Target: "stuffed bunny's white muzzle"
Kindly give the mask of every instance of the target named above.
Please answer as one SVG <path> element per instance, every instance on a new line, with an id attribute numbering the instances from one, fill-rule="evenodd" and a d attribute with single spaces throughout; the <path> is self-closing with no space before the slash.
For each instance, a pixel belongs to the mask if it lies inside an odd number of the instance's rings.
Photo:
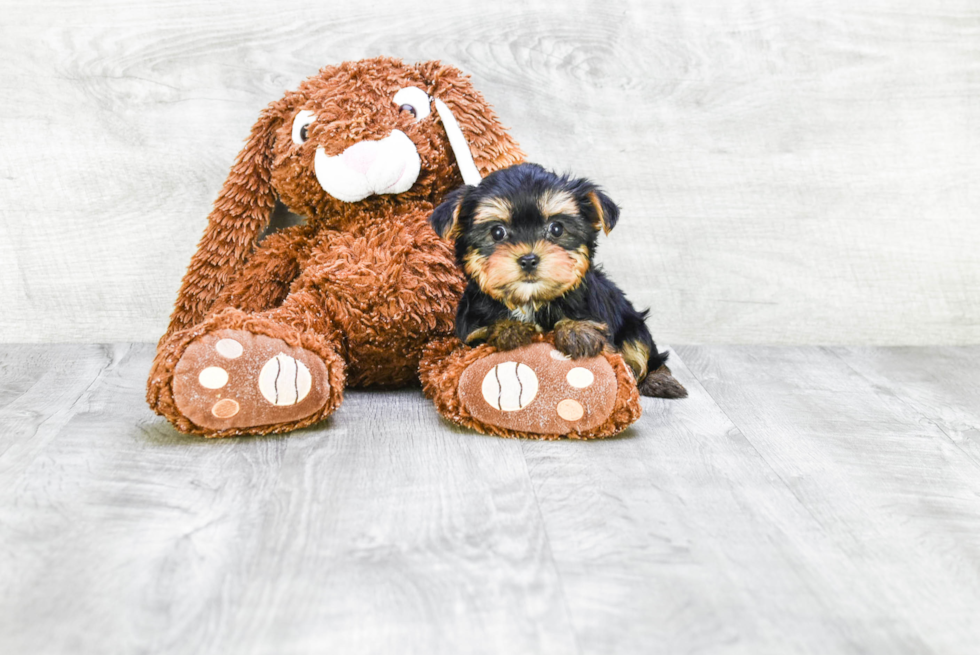
<path id="1" fill-rule="evenodd" d="M 419 176 L 421 163 L 415 144 L 401 131 L 396 129 L 386 138 L 376 141 L 364 141 L 354 144 L 337 156 L 327 156 L 321 147 L 315 153 L 314 166 L 316 178 L 324 190 L 332 196 L 344 202 L 355 202 L 374 194 L 398 194 L 409 190 Z"/>
<path id="2" fill-rule="evenodd" d="M 319 184 L 331 196 L 345 202 L 357 202 L 373 194 L 398 194 L 409 190 L 419 177 L 421 162 L 416 146 L 404 132 L 395 128 L 389 136 L 377 141 L 363 141 L 350 146 L 339 155 L 327 156 L 321 147 L 316 150 L 314 161 L 314 171 Z M 471 185 L 479 184 L 481 178 L 464 135 L 451 110 L 442 100 L 435 98 L 434 105 L 446 132 L 464 182 Z M 407 87 L 394 96 L 396 104 L 410 102 L 418 120 L 428 116 L 430 98 L 422 90 L 415 87 Z M 306 125 L 315 118 L 311 111 L 307 116 L 297 119 L 296 125 Z"/>

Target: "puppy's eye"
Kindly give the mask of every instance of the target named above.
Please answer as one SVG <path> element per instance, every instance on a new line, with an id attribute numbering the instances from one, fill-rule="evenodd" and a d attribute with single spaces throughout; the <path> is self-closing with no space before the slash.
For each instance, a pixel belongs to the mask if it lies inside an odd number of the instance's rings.
<path id="1" fill-rule="evenodd" d="M 302 110 L 295 116 L 292 128 L 292 140 L 297 145 L 301 145 L 308 140 L 308 127 L 315 121 L 316 117 L 311 111 L 306 110 Z"/>
<path id="2" fill-rule="evenodd" d="M 503 240 L 507 236 L 507 232 L 505 228 L 499 225 L 496 225 L 491 228 L 490 235 L 494 241 L 499 242 Z"/>
<path id="3" fill-rule="evenodd" d="M 556 238 L 561 236 L 564 232 L 564 227 L 562 223 L 558 222 L 553 222 L 548 226 L 548 231 L 550 235 Z"/>
<path id="4" fill-rule="evenodd" d="M 405 87 L 398 91 L 393 98 L 394 103 L 398 106 L 400 111 L 409 113 L 415 118 L 416 122 L 421 120 L 428 116 L 431 112 L 430 104 L 431 100 L 427 94 L 422 89 L 415 87 Z"/>

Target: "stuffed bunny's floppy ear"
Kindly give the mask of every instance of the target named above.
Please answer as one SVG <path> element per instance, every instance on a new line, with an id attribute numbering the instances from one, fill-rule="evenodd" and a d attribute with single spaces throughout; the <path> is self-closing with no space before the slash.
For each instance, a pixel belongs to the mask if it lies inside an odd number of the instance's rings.
<path id="1" fill-rule="evenodd" d="M 244 147 L 238 156 L 214 204 L 203 236 L 184 276 L 165 339 L 175 332 L 194 325 L 204 318 L 221 291 L 241 269 L 254 248 L 259 236 L 268 224 L 276 201 L 276 195 L 271 185 L 272 145 L 275 131 L 279 126 L 287 106 L 284 99 L 271 104 L 263 110 Z"/>
<path id="2" fill-rule="evenodd" d="M 465 184 L 475 186 L 480 183 L 482 176 L 476 165 L 466 138 L 450 108 L 440 99 L 436 97 L 435 102 L 436 108 L 445 129 L 459 169 Z"/>
<path id="3" fill-rule="evenodd" d="M 473 87 L 467 76 L 457 69 L 437 61 L 418 64 L 418 69 L 424 78 L 431 81 L 434 103 L 441 122 L 448 136 L 459 168 L 465 183 L 476 184 L 481 177 L 500 169 L 524 161 L 524 153 L 502 125 L 489 103 Z"/>

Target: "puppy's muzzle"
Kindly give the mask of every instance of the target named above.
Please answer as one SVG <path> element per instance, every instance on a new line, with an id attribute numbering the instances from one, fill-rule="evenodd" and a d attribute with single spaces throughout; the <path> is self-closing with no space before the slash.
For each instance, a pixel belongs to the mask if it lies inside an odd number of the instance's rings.
<path id="1" fill-rule="evenodd" d="M 540 257 L 536 254 L 531 253 L 520 256 L 516 259 L 523 272 L 530 273 L 535 270 L 540 261 Z"/>
<path id="2" fill-rule="evenodd" d="M 322 188 L 333 197 L 345 202 L 356 202 L 374 194 L 398 194 L 409 190 L 418 178 L 422 163 L 415 145 L 410 138 L 397 128 L 389 136 L 377 141 L 361 141 L 349 147 L 339 155 L 327 156 L 322 148 L 317 148 L 314 160 L 315 175 Z"/>

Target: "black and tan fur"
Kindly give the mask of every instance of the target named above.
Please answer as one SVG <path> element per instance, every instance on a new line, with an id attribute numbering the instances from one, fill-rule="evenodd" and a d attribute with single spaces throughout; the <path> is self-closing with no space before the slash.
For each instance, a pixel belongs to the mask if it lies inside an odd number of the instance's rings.
<path id="1" fill-rule="evenodd" d="M 592 261 L 599 231 L 610 232 L 619 218 L 619 208 L 591 181 L 552 174 L 536 164 L 522 164 L 491 173 L 477 186 L 464 186 L 450 193 L 429 219 L 438 234 L 455 242 L 456 257 L 468 281 L 456 315 L 456 333 L 468 345 L 487 343 L 503 351 L 529 344 L 536 332 L 554 331 L 554 346 L 572 358 L 593 357 L 609 346 L 620 352 L 635 374 L 641 394 L 674 399 L 688 395 L 666 366 L 667 353 L 659 353 L 644 320 L 649 312 L 638 312 L 615 284 Z"/>

